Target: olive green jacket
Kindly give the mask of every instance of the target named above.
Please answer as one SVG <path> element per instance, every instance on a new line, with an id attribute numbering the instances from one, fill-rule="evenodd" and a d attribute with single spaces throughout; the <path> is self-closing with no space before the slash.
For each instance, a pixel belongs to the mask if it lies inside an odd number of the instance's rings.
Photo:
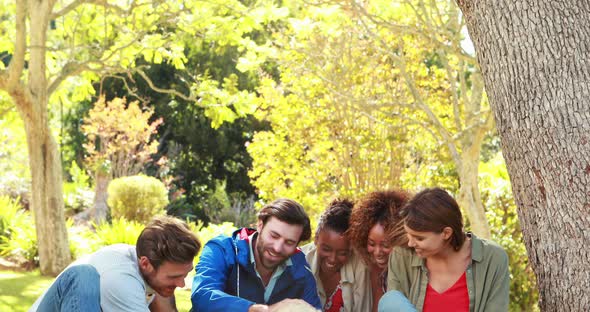
<path id="1" fill-rule="evenodd" d="M 345 265 L 340 269 L 341 279 L 341 286 L 345 312 L 364 312 L 371 311 L 372 305 L 372 300 L 370 278 L 368 270 L 360 258 L 360 257 L 353 253 Z M 316 281 L 318 294 L 323 308 L 327 299 L 330 294 L 326 294 L 319 276 L 320 267 L 318 262 L 319 260 L 315 244 L 312 242 L 300 248 L 306 255 L 306 259 L 309 264 Z"/>
<path id="2" fill-rule="evenodd" d="M 473 233 L 466 233 L 471 237 L 472 261 L 466 271 L 467 285 L 469 297 L 470 312 L 501 312 L 508 311 L 509 299 L 509 284 L 510 280 L 507 254 L 502 247 L 490 241 L 477 238 Z M 403 293 L 416 307 L 418 311 L 422 311 L 428 282 L 428 271 L 426 267 L 425 260 L 417 256 L 413 250 L 402 247 L 396 247 L 390 255 L 388 267 L 388 290 L 397 290 Z"/>

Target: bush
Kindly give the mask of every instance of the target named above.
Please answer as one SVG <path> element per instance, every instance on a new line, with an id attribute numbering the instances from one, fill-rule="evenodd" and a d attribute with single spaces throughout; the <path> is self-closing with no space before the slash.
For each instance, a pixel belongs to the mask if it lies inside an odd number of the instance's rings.
<path id="1" fill-rule="evenodd" d="M 84 253 L 91 253 L 105 246 L 122 243 L 123 244 L 135 245 L 138 237 L 142 230 L 144 229 L 145 225 L 135 221 L 130 221 L 123 218 L 113 219 L 111 223 L 103 223 L 96 227 L 94 232 L 88 232 L 83 236 L 87 241 L 87 243 L 91 248 Z"/>
<path id="2" fill-rule="evenodd" d="M 0 237 L 10 237 L 12 229 L 12 225 L 16 218 L 17 218 L 17 214 L 21 208 L 17 200 L 12 200 L 9 196 L 3 195 L 5 196 L 0 196 Z"/>
<path id="3" fill-rule="evenodd" d="M 107 202 L 111 210 L 111 215 L 113 219 L 124 218 L 128 220 L 134 220 L 143 223 L 149 222 L 154 216 L 164 214 L 164 208 L 168 203 L 167 189 L 163 183 L 155 178 L 141 175 L 131 176 L 115 179 L 108 185 L 108 198 Z"/>
<path id="4" fill-rule="evenodd" d="M 30 201 L 30 186 L 31 184 L 29 179 L 24 178 L 16 176 L 10 173 L 0 175 L 0 196 L 7 196 L 13 199 L 19 198 L 19 201 L 23 208 L 28 209 Z"/>
<path id="5" fill-rule="evenodd" d="M 199 221 L 198 223 L 189 223 L 190 229 L 195 233 L 196 233 L 203 247 L 210 239 L 211 239 L 221 234 L 224 234 L 230 236 L 237 228 L 230 222 L 225 222 L 221 224 L 215 224 L 211 223 L 206 227 L 204 227 L 202 222 Z M 194 260 L 194 263 L 198 263 L 202 248 Z"/>
<path id="6" fill-rule="evenodd" d="M 94 191 L 88 188 L 80 187 L 71 182 L 67 182 L 63 184 L 64 196 L 64 207 L 67 215 L 70 216 L 88 209 L 92 207 L 94 198 Z"/>
<path id="7" fill-rule="evenodd" d="M 38 252 L 36 235 L 34 222 L 30 213 L 22 208 L 18 200 L 11 199 L 7 196 L 0 196 L 0 255 L 11 259 L 20 265 L 27 267 L 33 267 L 38 265 Z"/>
<path id="8" fill-rule="evenodd" d="M 63 186 L 64 198 L 64 204 L 67 215 L 72 215 L 88 209 L 92 207 L 94 198 L 94 191 L 90 189 L 88 176 L 73 160 L 69 172 L 72 182 L 64 182 Z"/>

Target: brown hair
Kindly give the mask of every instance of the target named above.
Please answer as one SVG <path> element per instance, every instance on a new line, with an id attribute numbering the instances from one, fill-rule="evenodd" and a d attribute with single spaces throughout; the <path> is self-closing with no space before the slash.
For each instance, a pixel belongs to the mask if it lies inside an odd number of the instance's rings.
<path id="1" fill-rule="evenodd" d="M 415 195 L 402 209 L 401 213 L 405 225 L 414 231 L 423 232 L 430 232 L 441 233 L 445 227 L 450 227 L 453 231 L 450 241 L 451 246 L 456 250 L 460 249 L 464 242 L 465 238 L 463 231 L 463 224 L 461 211 L 455 199 L 447 192 L 440 188 L 430 188 L 422 191 Z"/>
<path id="2" fill-rule="evenodd" d="M 295 201 L 290 199 L 286 199 L 278 199 L 264 206 L 258 214 L 258 220 L 262 221 L 263 225 L 272 217 L 274 217 L 283 222 L 293 225 L 302 225 L 303 230 L 299 241 L 307 241 L 311 236 L 311 232 L 310 221 L 308 216 L 301 205 Z"/>
<path id="3" fill-rule="evenodd" d="M 401 190 L 388 190 L 386 191 L 378 191 L 367 194 L 356 203 L 352 211 L 350 219 L 350 227 L 348 231 L 348 235 L 355 239 L 351 239 L 351 243 L 358 254 L 362 256 L 366 263 L 370 263 L 367 248 L 367 242 L 370 229 L 376 224 L 381 224 L 384 228 L 385 232 L 389 234 L 389 240 L 392 246 L 399 246 L 405 244 L 407 240 L 405 233 L 396 230 L 402 227 L 401 219 L 398 212 L 408 199 L 409 194 Z"/>
<path id="4" fill-rule="evenodd" d="M 160 216 L 154 218 L 143 230 L 139 236 L 136 244 L 137 258 L 144 256 L 148 258 L 152 266 L 156 269 L 165 261 L 176 263 L 187 263 L 192 261 L 199 251 L 201 247 L 201 243 L 195 234 L 191 231 L 186 223 L 176 218 L 167 216 Z"/>

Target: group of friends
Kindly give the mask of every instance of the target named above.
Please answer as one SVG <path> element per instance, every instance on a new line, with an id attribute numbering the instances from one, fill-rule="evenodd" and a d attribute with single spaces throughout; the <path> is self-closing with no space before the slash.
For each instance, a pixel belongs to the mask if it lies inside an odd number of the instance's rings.
<path id="1" fill-rule="evenodd" d="M 323 311 L 327 312 L 424 311 L 507 311 L 509 292 L 508 256 L 501 246 L 464 230 L 462 214 L 456 200 L 443 189 L 431 187 L 411 196 L 402 190 L 393 190 L 372 192 L 355 202 L 345 199 L 333 200 L 321 215 L 313 238 L 309 218 L 300 204 L 290 199 L 278 199 L 266 205 L 259 211 L 256 228 L 239 228 L 230 236 L 220 235 L 205 244 L 195 269 L 191 295 L 192 312 L 237 311 Z M 75 262 L 62 272 L 50 287 L 35 303 L 29 311 L 175 311 L 174 290 L 185 285 L 185 278 L 193 268 L 193 260 L 201 248 L 201 244 L 185 223 L 172 217 L 156 217 L 141 233 L 135 246 L 119 244 L 105 247 Z M 312 242 L 298 246 L 312 238 Z"/>

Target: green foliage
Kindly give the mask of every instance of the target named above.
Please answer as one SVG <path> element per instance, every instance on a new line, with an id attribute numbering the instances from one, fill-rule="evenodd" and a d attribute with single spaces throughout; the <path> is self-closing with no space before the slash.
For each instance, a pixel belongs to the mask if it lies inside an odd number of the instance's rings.
<path id="1" fill-rule="evenodd" d="M 137 174 L 141 171 L 146 163 L 151 160 L 150 156 L 157 151 L 159 143 L 152 136 L 156 131 L 157 127 L 162 123 L 162 118 L 150 123 L 149 121 L 153 111 L 140 108 L 138 100 L 127 104 L 126 99 L 116 98 L 108 102 L 102 96 L 95 104 L 85 119 L 82 128 L 88 140 L 85 146 L 88 156 L 86 157 L 87 167 L 95 171 L 100 171 L 112 177 L 119 177 Z"/>
<path id="2" fill-rule="evenodd" d="M 11 103 L 2 95 L 0 90 L 0 170 L 2 173 L 0 180 L 0 192 L 8 195 L 7 191 L 18 191 L 18 189 L 6 189 L 6 182 L 3 181 L 19 179 L 27 180 L 29 175 L 27 141 L 23 123 L 19 118 L 15 108 L 11 108 Z M 23 194 L 20 192 L 21 198 Z"/>
<path id="3" fill-rule="evenodd" d="M 94 252 L 102 247 L 114 244 L 126 244 L 135 245 L 138 237 L 145 225 L 136 221 L 130 221 L 122 217 L 118 218 L 113 218 L 111 223 L 103 223 L 97 226 L 96 227 L 94 232 L 88 232 L 84 237 L 91 247 L 89 252 Z"/>
<path id="4" fill-rule="evenodd" d="M 17 200 L 13 200 L 5 196 L 0 196 L 0 255 L 11 259 L 23 266 L 30 267 L 35 267 L 38 263 L 38 251 L 35 226 L 32 216 L 28 211 L 22 209 Z"/>
<path id="5" fill-rule="evenodd" d="M 89 177 L 83 170 L 79 168 L 76 162 L 72 161 L 69 172 L 72 182 L 64 182 L 63 188 L 64 196 L 64 203 L 66 214 L 71 215 L 82 211 L 91 208 L 93 203 L 94 193 L 89 186 Z"/>
<path id="6" fill-rule="evenodd" d="M 20 213 L 21 207 L 17 200 L 14 200 L 9 197 L 3 194 L 0 198 L 0 237 L 10 237 L 15 229 L 14 225 L 17 225 L 21 222 L 22 214 Z"/>
<path id="7" fill-rule="evenodd" d="M 17 111 L 12 111 L 4 100 L 4 97 L 0 94 L 0 134 L 0 172 L 3 172 L 0 176 L 0 195 L 6 195 L 13 199 L 20 198 L 21 205 L 28 206 L 30 195 L 30 184 L 28 156 L 26 144 L 26 137 L 22 121 L 18 117 Z"/>
<path id="8" fill-rule="evenodd" d="M 282 48 L 275 53 L 281 74 L 279 84 L 270 79 L 264 79 L 259 91 L 263 100 L 256 116 L 271 123 L 272 130 L 257 133 L 247 148 L 253 159 L 253 168 L 249 173 L 262 199 L 269 201 L 277 197 L 291 197 L 301 202 L 315 219 L 331 199 L 338 196 L 357 197 L 372 190 L 399 187 L 413 188 L 420 183 L 428 184 L 441 179 L 439 174 L 424 174 L 433 171 L 437 173 L 441 160 L 446 160 L 448 156 L 431 136 L 420 133 L 409 108 L 413 100 L 409 97 L 400 73 L 385 50 L 378 49 L 374 38 L 354 21 L 347 10 L 336 5 L 318 5 L 302 8 L 276 36 L 276 44 Z M 430 181 L 418 181 L 417 176 L 433 177 Z"/>
<path id="9" fill-rule="evenodd" d="M 516 211 L 516 206 L 512 195 L 510 181 L 502 155 L 498 152 L 495 157 L 480 165 L 480 183 L 482 191 L 482 196 L 487 209 L 486 217 L 490 224 L 493 240 L 505 248 L 509 257 L 511 279 L 510 296 L 510 311 L 530 311 L 537 310 L 538 294 L 535 275 L 529 263 Z"/>
<path id="10" fill-rule="evenodd" d="M 195 233 L 197 233 L 199 239 L 203 247 L 210 239 L 222 234 L 229 236 L 237 229 L 231 222 L 224 222 L 220 224 L 216 224 L 212 223 L 205 227 L 203 223 L 199 221 L 196 224 L 191 222 L 189 225 L 190 229 Z M 198 263 L 199 259 L 202 249 L 194 260 L 194 263 Z"/>
<path id="11" fill-rule="evenodd" d="M 123 218 L 143 223 L 147 223 L 156 215 L 164 214 L 164 208 L 168 203 L 168 193 L 166 187 L 162 182 L 155 178 L 142 175 L 138 175 L 119 178 L 112 180 L 108 187 L 108 197 L 107 202 L 111 210 L 111 215 L 113 219 Z"/>

